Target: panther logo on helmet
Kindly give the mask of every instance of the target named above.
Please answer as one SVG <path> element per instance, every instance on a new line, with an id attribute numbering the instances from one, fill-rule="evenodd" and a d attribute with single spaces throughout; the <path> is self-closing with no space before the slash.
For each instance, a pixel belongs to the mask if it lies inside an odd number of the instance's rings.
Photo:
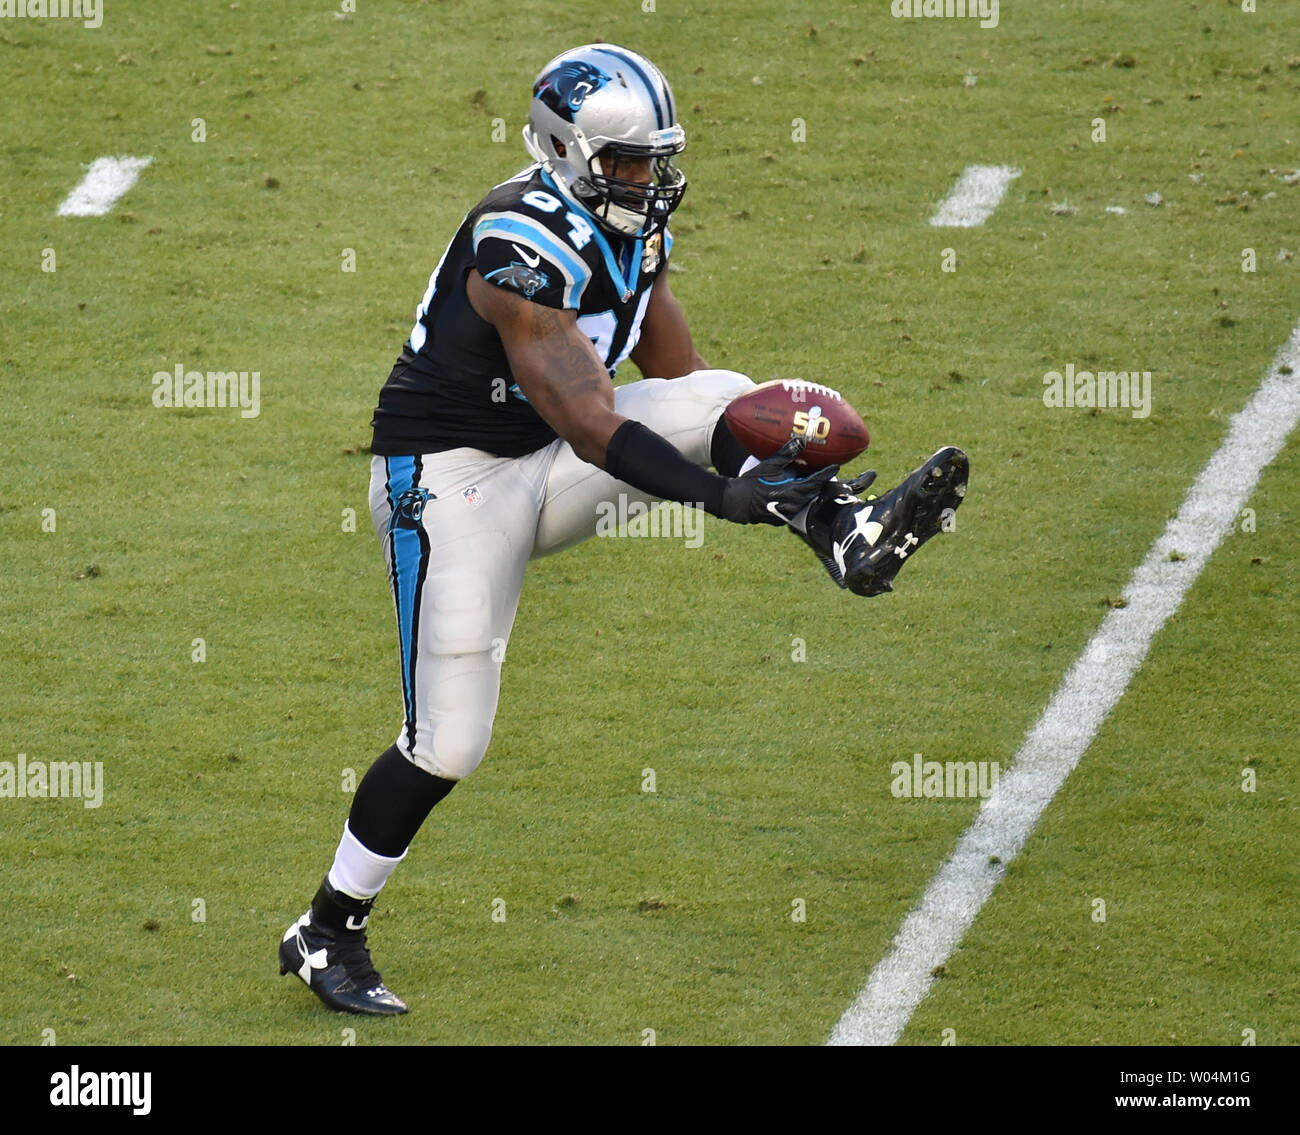
<path id="1" fill-rule="evenodd" d="M 661 72 L 644 56 L 615 44 L 593 43 L 565 52 L 548 62 L 534 81 L 528 124 L 522 132 L 526 148 L 553 179 L 557 190 L 610 234 L 646 240 L 663 230 L 686 190 L 686 178 L 673 159 L 685 149 L 685 131 L 677 120 L 671 89 Z"/>
<path id="2" fill-rule="evenodd" d="M 611 77 L 587 61 L 575 60 L 566 63 L 539 79 L 533 93 L 560 116 L 571 122 L 587 96 L 611 81 Z"/>

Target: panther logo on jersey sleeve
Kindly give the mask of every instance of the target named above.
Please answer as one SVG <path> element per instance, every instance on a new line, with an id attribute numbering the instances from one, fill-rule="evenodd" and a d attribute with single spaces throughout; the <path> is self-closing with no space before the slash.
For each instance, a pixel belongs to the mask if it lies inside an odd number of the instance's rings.
<path id="1" fill-rule="evenodd" d="M 540 289 L 545 288 L 548 282 L 547 275 L 528 265 L 512 262 L 510 265 L 487 272 L 484 277 L 488 282 L 511 287 L 518 291 L 526 298 L 531 299 Z"/>

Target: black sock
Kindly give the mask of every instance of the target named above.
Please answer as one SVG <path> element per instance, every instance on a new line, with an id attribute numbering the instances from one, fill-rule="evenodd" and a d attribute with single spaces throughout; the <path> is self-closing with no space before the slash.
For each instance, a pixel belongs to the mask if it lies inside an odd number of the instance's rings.
<path id="1" fill-rule="evenodd" d="M 371 851 L 385 857 L 397 857 L 403 854 L 433 807 L 449 793 L 456 782 L 431 775 L 406 759 L 394 744 L 373 763 L 357 788 L 348 822 L 352 835 Z"/>
<path id="2" fill-rule="evenodd" d="M 323 881 L 311 904 L 311 914 L 315 923 L 336 932 L 363 930 L 374 905 L 374 898 L 360 899 L 336 890 L 328 883 L 328 876 Z"/>
<path id="3" fill-rule="evenodd" d="M 720 474 L 726 476 L 737 476 L 744 462 L 751 456 L 735 437 L 729 428 L 724 414 L 717 420 L 711 442 L 710 456 L 714 469 Z"/>

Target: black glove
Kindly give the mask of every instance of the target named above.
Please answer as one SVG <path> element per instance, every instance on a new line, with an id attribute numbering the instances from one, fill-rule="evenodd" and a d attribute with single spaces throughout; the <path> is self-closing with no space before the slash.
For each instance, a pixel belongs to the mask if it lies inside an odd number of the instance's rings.
<path id="1" fill-rule="evenodd" d="M 805 438 L 797 437 L 792 439 L 773 455 L 740 477 L 729 478 L 723 492 L 721 517 L 730 521 L 743 524 L 764 523 L 779 525 L 787 522 L 819 496 L 823 487 L 838 471 L 839 466 L 829 466 L 804 474 L 790 467 L 806 445 Z"/>

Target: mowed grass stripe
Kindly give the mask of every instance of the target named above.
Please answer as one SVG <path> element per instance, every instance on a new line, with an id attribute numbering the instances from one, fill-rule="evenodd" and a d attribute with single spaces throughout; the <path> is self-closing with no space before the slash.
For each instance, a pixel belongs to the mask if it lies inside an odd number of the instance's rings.
<path id="1" fill-rule="evenodd" d="M 1198 476 L 1178 512 L 1152 546 L 1125 589 L 1126 605 L 1111 610 L 1059 687 L 999 783 L 899 931 L 891 950 L 872 972 L 865 987 L 835 1027 L 828 1042 L 833 1045 L 886 1045 L 895 1043 L 934 982 L 933 971 L 951 956 L 1005 871 L 1005 864 L 1017 855 L 1144 660 L 1154 636 L 1175 611 L 1248 500 L 1265 468 L 1272 462 L 1300 418 L 1300 326 L 1298 322 L 1252 399 L 1232 420 L 1227 438 Z"/>

